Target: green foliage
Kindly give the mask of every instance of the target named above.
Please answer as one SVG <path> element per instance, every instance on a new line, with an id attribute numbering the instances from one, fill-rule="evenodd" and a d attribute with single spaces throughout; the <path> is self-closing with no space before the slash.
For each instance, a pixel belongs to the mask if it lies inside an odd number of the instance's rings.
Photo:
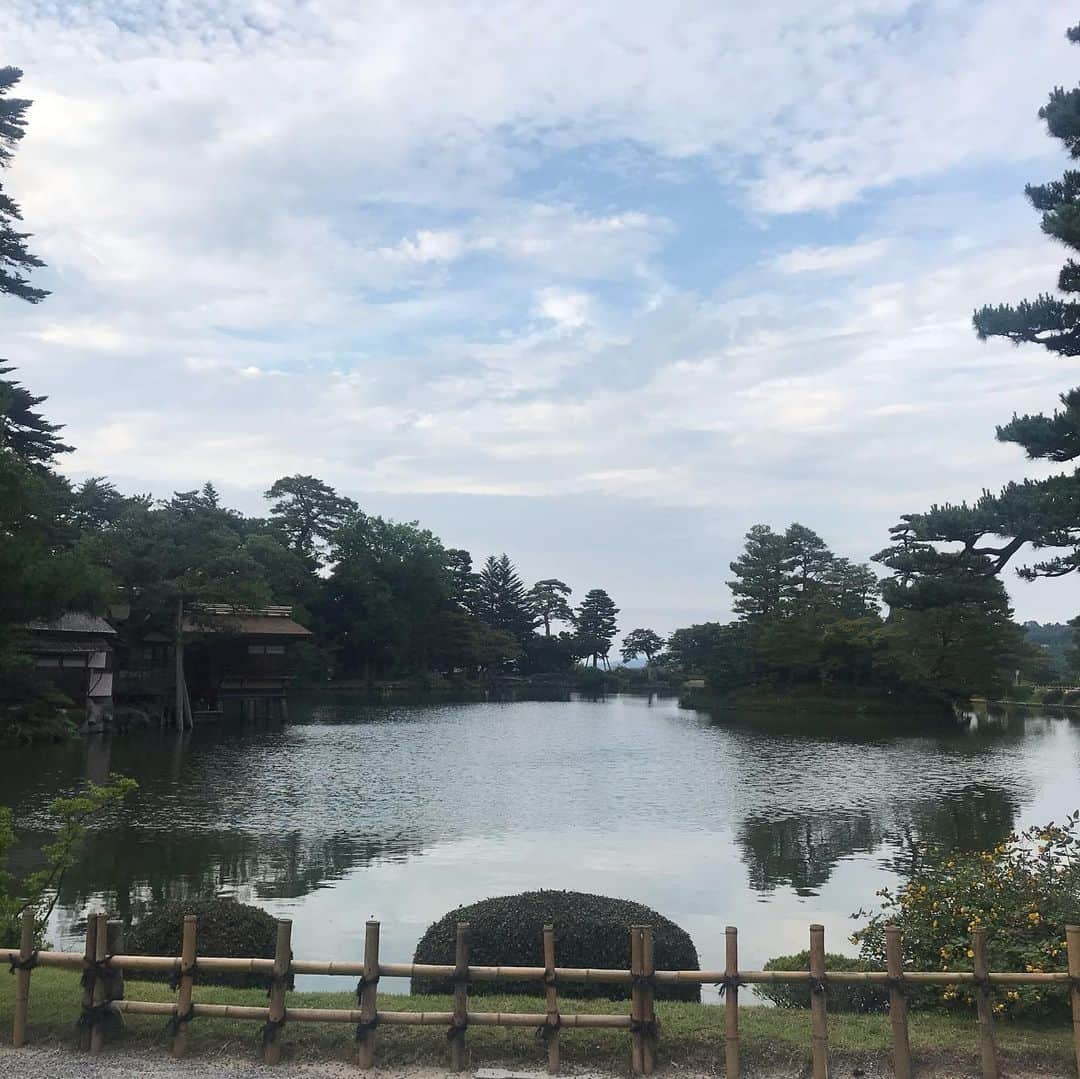
<path id="1" fill-rule="evenodd" d="M 1073 813 L 1060 825 L 1053 823 L 1012 834 L 992 849 L 962 852 L 930 847 L 920 848 L 918 861 L 906 882 L 898 890 L 880 890 L 881 907 L 851 939 L 860 946 L 861 958 L 884 969 L 884 926 L 892 922 L 902 929 L 905 964 L 917 970 L 972 970 L 971 933 L 976 927 L 986 929 L 989 969 L 1001 971 L 1049 971 L 1066 969 L 1065 926 L 1076 921 L 1076 897 L 1080 891 L 1080 813 Z M 1067 991 L 1061 986 L 1024 985 L 997 992 L 995 1009 L 1012 1017 L 1062 1016 L 1067 1010 Z M 918 1006 L 970 1010 L 977 989 L 962 987 L 930 987 L 915 991 L 914 1001 Z"/>
<path id="2" fill-rule="evenodd" d="M 181 954 L 183 921 L 186 914 L 197 917 L 197 940 L 199 953 L 219 957 L 273 958 L 276 946 L 277 922 L 269 913 L 260 908 L 219 897 L 198 897 L 160 903 L 144 916 L 130 934 L 125 946 L 133 954 L 177 956 Z M 198 984 L 225 985 L 240 988 L 267 988 L 271 981 L 266 975 L 232 972 L 200 972 L 197 976 Z M 166 973 L 147 973 L 140 976 L 147 980 L 169 980 Z"/>
<path id="3" fill-rule="evenodd" d="M 606 660 L 617 631 L 616 617 L 619 611 L 610 596 L 602 589 L 592 589 L 585 596 L 577 611 L 576 620 L 578 647 L 580 656 L 591 658 L 593 667 L 596 667 L 599 658 Z"/>
<path id="4" fill-rule="evenodd" d="M 663 648 L 664 642 L 653 630 L 645 628 L 637 628 L 630 631 L 623 639 L 620 652 L 624 662 L 632 662 L 639 655 L 645 655 L 647 664 L 651 666 L 654 659 Z"/>
<path id="5" fill-rule="evenodd" d="M 536 582 L 529 591 L 528 596 L 535 614 L 539 617 L 544 628 L 545 637 L 551 637 L 551 623 L 556 620 L 573 625 L 575 617 L 567 599 L 572 593 L 570 586 L 557 579 L 551 578 Z"/>
<path id="6" fill-rule="evenodd" d="M 668 919 L 644 905 L 630 901 L 570 891 L 540 891 L 487 899 L 449 912 L 427 929 L 417 946 L 414 963 L 453 964 L 458 922 L 470 923 L 470 964 L 543 966 L 543 926 L 554 924 L 557 966 L 630 969 L 630 926 L 651 925 L 654 931 L 654 953 L 656 969 L 699 969 L 698 955 L 688 934 Z M 470 984 L 470 994 L 537 994 L 537 983 L 483 981 Z M 574 984 L 571 995 L 581 998 L 602 997 L 617 1000 L 629 997 L 628 985 Z M 701 989 L 695 985 L 657 985 L 657 999 L 699 1001 Z M 452 986 L 449 981 L 413 978 L 412 993 L 448 992 Z"/>
<path id="7" fill-rule="evenodd" d="M 0 184 L 0 294 L 9 294 L 31 303 L 37 303 L 48 295 L 47 291 L 30 286 L 24 273 L 45 266 L 43 262 L 27 250 L 26 241 L 30 236 L 17 230 L 16 224 L 23 219 L 18 205 L 5 193 Z M 7 168 L 11 163 L 15 147 L 24 134 L 26 123 L 25 114 L 31 104 L 30 100 L 8 97 L 10 92 L 22 78 L 22 71 L 15 67 L 0 67 L 0 168 Z"/>
<path id="8" fill-rule="evenodd" d="M 314 565 L 321 563 L 323 553 L 336 533 L 358 509 L 354 501 L 339 495 L 327 484 L 313 476 L 297 474 L 277 479 L 265 493 L 265 497 L 272 502 L 270 513 L 287 538 L 288 542 L 294 551 Z"/>
<path id="9" fill-rule="evenodd" d="M 888 1001 L 888 991 L 880 987 L 849 984 L 831 984 L 828 988 L 828 1008 L 830 1012 L 871 1013 L 885 1011 Z M 765 984 L 755 986 L 755 992 L 780 1007 L 806 1009 L 810 1008 L 811 992 L 809 984 Z M 865 960 L 828 952 L 825 957 L 825 972 L 881 970 Z M 764 969 L 788 971 L 809 970 L 809 951 L 803 951 L 794 955 L 784 955 L 775 957 L 765 962 Z"/>
<path id="10" fill-rule="evenodd" d="M 134 779 L 113 774 L 105 785 L 91 783 L 76 795 L 55 798 L 49 807 L 54 831 L 54 838 L 41 849 L 44 867 L 19 880 L 0 869 L 0 946 L 12 947 L 18 944 L 20 915 L 29 908 L 35 915 L 36 938 L 40 941 L 58 896 L 64 876 L 78 858 L 89 830 L 98 819 L 124 802 L 139 787 Z M 6 864 L 15 839 L 11 810 L 0 805 L 0 867 Z"/>

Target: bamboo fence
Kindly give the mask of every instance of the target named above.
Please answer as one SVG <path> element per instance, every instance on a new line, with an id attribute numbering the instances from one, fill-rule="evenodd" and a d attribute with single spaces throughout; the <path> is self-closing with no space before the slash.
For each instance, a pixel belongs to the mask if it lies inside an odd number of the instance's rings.
<path id="1" fill-rule="evenodd" d="M 205 957 L 197 955 L 197 925 L 194 916 L 184 917 L 181 956 L 124 955 L 119 924 L 98 913 L 89 918 L 83 952 L 35 951 L 32 914 L 23 918 L 19 949 L 0 949 L 0 962 L 9 962 L 16 981 L 13 1046 L 25 1046 L 32 969 L 39 966 L 82 971 L 81 1045 L 92 1054 L 103 1050 L 108 1022 L 123 1013 L 166 1017 L 172 1056 L 185 1055 L 189 1022 L 204 1016 L 262 1022 L 263 1061 L 272 1065 L 280 1060 L 284 1025 L 314 1022 L 356 1024 L 356 1063 L 362 1070 L 374 1067 L 378 1026 L 440 1026 L 446 1028 L 453 1071 L 463 1071 L 468 1065 L 467 1029 L 471 1026 L 535 1027 L 546 1049 L 548 1073 L 559 1072 L 561 1029 L 603 1028 L 625 1030 L 630 1034 L 632 1073 L 651 1076 L 656 1066 L 659 1031 L 655 1009 L 656 988 L 663 985 L 716 984 L 724 997 L 724 1072 L 726 1079 L 740 1076 L 738 988 L 758 984 L 805 984 L 811 989 L 812 1069 L 813 1079 L 828 1079 L 828 990 L 831 985 L 875 985 L 888 989 L 894 1072 L 898 1079 L 911 1079 L 914 1073 L 909 1043 L 907 993 L 916 987 L 957 985 L 977 987 L 977 1027 L 982 1077 L 996 1079 L 1000 1076 L 993 1015 L 995 989 L 1021 985 L 1060 985 L 1069 988 L 1077 1073 L 1080 1077 L 1080 926 L 1067 927 L 1068 970 L 1059 972 L 989 972 L 984 929 L 972 935 L 973 971 L 908 971 L 902 965 L 900 929 L 886 927 L 886 971 L 826 972 L 824 927 L 811 925 L 808 971 L 739 970 L 737 928 L 726 927 L 723 970 L 655 970 L 652 927 L 630 926 L 630 970 L 557 967 L 553 925 L 543 927 L 543 967 L 469 965 L 469 925 L 458 924 L 454 964 L 383 963 L 379 954 L 380 922 L 368 921 L 362 961 L 302 961 L 291 956 L 291 921 L 279 919 L 274 958 Z M 450 978 L 454 986 L 451 1012 L 392 1011 L 378 1008 L 377 991 L 381 978 Z M 469 1011 L 469 983 L 495 980 L 535 981 L 544 987 L 546 1011 L 537 1013 Z M 267 1006 L 198 1003 L 193 996 L 199 973 L 215 972 L 261 974 L 271 979 Z M 357 975 L 357 1008 L 294 1008 L 287 1005 L 287 988 L 292 975 Z M 629 1014 L 562 1013 L 559 1009 L 559 987 L 574 983 L 630 985 Z M 153 1002 L 124 999 L 123 973 L 166 972 L 175 977 L 176 1002 Z"/>

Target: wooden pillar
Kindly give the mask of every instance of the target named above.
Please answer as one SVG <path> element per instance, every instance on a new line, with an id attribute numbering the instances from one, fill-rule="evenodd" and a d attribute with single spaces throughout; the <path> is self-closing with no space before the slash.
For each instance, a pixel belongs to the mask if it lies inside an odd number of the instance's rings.
<path id="1" fill-rule="evenodd" d="M 458 1073 L 466 1068 L 466 1032 L 467 1024 L 468 990 L 469 923 L 458 923 L 457 927 L 455 961 L 453 1005 L 453 1035 L 451 1041 L 451 1070 Z"/>
<path id="2" fill-rule="evenodd" d="M 645 1027 L 642 1044 L 643 1054 L 643 1070 L 645 1075 L 652 1075 L 655 1069 L 657 1049 L 657 1042 L 655 1008 L 655 988 L 652 980 L 654 972 L 654 941 L 652 926 L 643 926 L 642 932 L 643 1020 Z"/>
<path id="3" fill-rule="evenodd" d="M 739 1056 L 738 995 L 738 931 L 736 927 L 728 926 L 725 931 L 725 1043 L 725 1079 L 738 1079 L 740 1067 Z"/>
<path id="4" fill-rule="evenodd" d="M 91 1047 L 91 1025 L 95 977 L 93 965 L 96 957 L 97 918 L 91 913 L 87 919 L 87 924 L 83 963 L 82 994 L 82 1014 L 80 1022 L 80 1031 L 79 1044 L 82 1051 L 89 1051 Z"/>
<path id="5" fill-rule="evenodd" d="M 977 1008 L 981 1065 L 983 1079 L 998 1079 L 999 1074 L 993 1024 L 993 1001 L 992 992 L 987 981 L 988 965 L 986 950 L 986 930 L 978 927 L 972 934 L 972 948 L 974 955 L 974 970 L 977 981 Z"/>
<path id="6" fill-rule="evenodd" d="M 31 967 L 34 954 L 35 914 L 33 909 L 27 908 L 22 913 L 20 929 L 19 964 L 17 973 L 13 1030 L 13 1048 L 18 1049 L 25 1045 L 30 989 Z"/>
<path id="7" fill-rule="evenodd" d="M 106 924 L 106 954 L 110 956 L 124 954 L 124 929 L 123 922 L 117 919 L 109 919 Z M 124 973 L 122 969 L 110 967 L 104 974 L 106 1002 L 123 1000 L 125 995 Z M 109 1038 L 117 1037 L 123 1028 L 123 1017 L 117 1013 L 107 1013 L 105 1017 L 105 1032 Z"/>
<path id="8" fill-rule="evenodd" d="M 101 971 L 101 965 L 107 957 L 107 914 L 99 913 L 93 917 L 96 923 L 94 944 L 97 975 L 94 980 L 92 997 L 93 1013 L 93 1020 L 91 1031 L 90 1051 L 95 1054 L 100 1052 L 103 1047 L 105 1038 L 105 1020 L 102 1010 L 106 1000 L 106 980 Z"/>
<path id="9" fill-rule="evenodd" d="M 906 992 L 903 983 L 903 965 L 900 927 L 888 924 L 885 928 L 887 971 L 890 978 L 889 999 L 889 1010 L 893 1041 L 893 1064 L 895 1079 L 912 1079 L 912 1066 L 909 1039 Z"/>
<path id="10" fill-rule="evenodd" d="M 827 1003 L 824 989 L 825 963 L 824 926 L 815 924 L 810 926 L 810 949 L 809 956 L 810 976 L 812 984 L 811 993 L 812 1046 L 814 1079 L 828 1079 Z"/>
<path id="11" fill-rule="evenodd" d="M 1071 981 L 1070 995 L 1071 999 L 1074 1051 L 1077 1073 L 1080 1077 L 1080 926 L 1071 925 L 1066 927 L 1066 936 L 1068 963 L 1068 971 Z"/>
<path id="12" fill-rule="evenodd" d="M 364 1070 L 374 1067 L 375 1041 L 374 1025 L 377 1021 L 377 995 L 379 972 L 380 923 L 370 919 L 366 924 L 363 981 L 360 992 L 361 1028 L 357 1049 L 357 1065 Z"/>
<path id="13" fill-rule="evenodd" d="M 545 972 L 547 1023 L 546 1035 L 547 1061 L 547 1070 L 550 1075 L 558 1074 L 560 1053 L 559 1034 L 560 1017 L 558 1007 L 558 993 L 555 978 L 555 954 L 554 925 L 544 925 L 543 934 L 543 949 Z"/>
<path id="14" fill-rule="evenodd" d="M 632 1047 L 631 1062 L 633 1074 L 638 1075 L 644 1074 L 644 1054 L 642 1025 L 644 1016 L 643 992 L 640 983 L 643 967 L 643 946 L 641 926 L 632 926 L 630 931 L 631 945 L 631 974 L 633 978 L 631 992 L 631 1029 Z"/>
<path id="15" fill-rule="evenodd" d="M 281 1055 L 280 1029 L 285 1020 L 286 1012 L 285 1006 L 288 976 L 291 963 L 291 920 L 279 919 L 277 923 L 277 933 L 272 982 L 270 988 L 268 1021 L 264 1029 L 264 1062 L 268 1064 L 278 1064 Z"/>
<path id="16" fill-rule="evenodd" d="M 187 1032 L 192 1004 L 194 969 L 196 963 L 197 921 L 195 915 L 186 915 L 183 922 L 179 987 L 177 1005 L 171 1049 L 172 1058 L 181 1058 L 187 1053 Z"/>

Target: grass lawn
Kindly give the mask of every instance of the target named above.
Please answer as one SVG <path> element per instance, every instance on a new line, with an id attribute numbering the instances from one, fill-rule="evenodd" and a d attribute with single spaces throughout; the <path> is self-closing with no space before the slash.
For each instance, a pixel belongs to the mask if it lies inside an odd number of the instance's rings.
<path id="1" fill-rule="evenodd" d="M 723 1008 L 678 1002 L 658 1002 L 657 1011 L 661 1026 L 659 1062 L 712 1071 L 723 1069 Z M 810 1012 L 761 1007 L 740 1008 L 742 1056 L 747 1065 L 802 1065 L 810 1060 Z M 77 973 L 39 967 L 32 975 L 28 1039 L 32 1044 L 74 1044 L 81 994 Z M 975 1016 L 967 1019 L 915 1013 L 911 1020 L 911 1043 L 916 1060 L 968 1070 L 978 1061 Z M 1071 1075 L 1073 1052 L 1069 1023 L 1045 1027 L 1002 1023 L 996 1028 L 1002 1059 Z M 467 1033 L 473 1065 L 514 1064 L 543 1068 L 545 1051 L 530 1028 L 471 1027 Z M 891 1034 L 886 1016 L 836 1015 L 829 1020 L 830 1047 L 834 1054 L 854 1064 L 888 1059 Z M 380 1065 L 443 1064 L 449 1059 L 445 1031 L 439 1027 L 381 1027 L 377 1037 L 377 1061 Z M 568 1068 L 587 1066 L 627 1071 L 630 1039 L 626 1030 L 564 1030 L 561 1034 L 562 1059 Z M 201 1018 L 190 1023 L 189 1036 L 190 1055 L 255 1055 L 260 1045 L 260 1024 L 251 1021 Z M 349 1060 L 354 1050 L 352 1025 L 296 1023 L 286 1026 L 281 1036 L 285 1054 L 299 1060 Z M 168 1038 L 163 1017 L 125 1016 L 124 1042 L 167 1052 Z M 451 1011 L 450 998 L 381 994 L 378 1007 L 388 1010 Z M 267 1005 L 264 992 L 195 986 L 195 1002 Z M 474 999 L 473 1010 L 543 1012 L 542 998 L 486 996 Z M 356 1007 L 352 993 L 291 993 L 287 1004 L 297 1007 Z M 10 1044 L 15 978 L 0 973 L 0 1044 Z M 127 982 L 128 999 L 158 1001 L 176 999 L 164 983 Z M 561 1011 L 626 1013 L 628 1002 L 562 1000 Z"/>

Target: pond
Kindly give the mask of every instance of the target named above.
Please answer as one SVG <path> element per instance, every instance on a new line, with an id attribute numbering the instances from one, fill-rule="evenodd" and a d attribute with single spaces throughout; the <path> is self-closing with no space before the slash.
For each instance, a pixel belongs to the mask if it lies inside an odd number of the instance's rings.
<path id="1" fill-rule="evenodd" d="M 657 909 L 690 931 L 704 966 L 722 967 L 724 926 L 739 925 L 742 963 L 746 968 L 806 947 L 810 922 L 824 923 L 828 950 L 851 952 L 852 911 L 875 905 L 875 890 L 897 879 L 913 842 L 936 841 L 959 847 L 990 844 L 1014 827 L 1061 817 L 1080 804 L 1080 726 L 1067 719 L 1034 715 L 971 724 L 965 731 L 895 734 L 879 721 L 829 733 L 825 719 L 802 720 L 816 733 L 798 733 L 791 722 L 742 723 L 679 707 L 676 699 L 617 696 L 602 700 L 396 706 L 328 698 L 291 701 L 291 720 L 204 727 L 183 737 L 156 731 L 6 753 L 2 797 L 25 829 L 21 859 L 43 836 L 31 830 L 54 794 L 116 771 L 137 777 L 142 789 L 115 824 L 94 834 L 78 867 L 68 877 L 51 928 L 54 944 L 80 948 L 84 914 L 102 904 L 131 916 L 154 897 L 220 892 L 294 919 L 294 950 L 305 958 L 362 957 L 365 919 L 381 919 L 383 960 L 407 962 L 427 924 L 462 903 L 528 889 L 568 888 L 636 899 Z"/>

